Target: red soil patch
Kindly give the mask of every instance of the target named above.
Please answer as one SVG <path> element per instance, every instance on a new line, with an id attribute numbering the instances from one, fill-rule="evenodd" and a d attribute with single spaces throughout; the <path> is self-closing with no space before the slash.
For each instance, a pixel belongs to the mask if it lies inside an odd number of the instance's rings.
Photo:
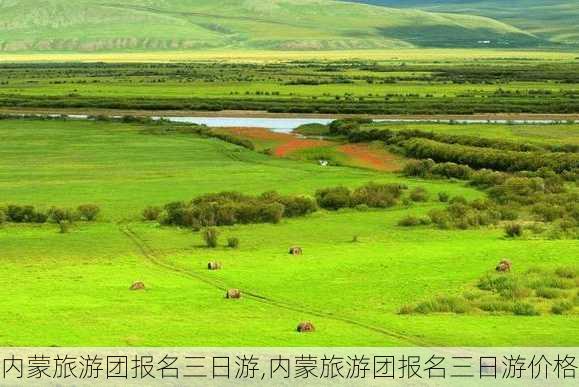
<path id="1" fill-rule="evenodd" d="M 283 157 L 291 153 L 304 149 L 313 148 L 331 145 L 332 143 L 322 140 L 318 140 L 298 138 L 294 137 L 293 140 L 284 143 L 276 148 L 274 154 L 278 157 Z"/>
<path id="2" fill-rule="evenodd" d="M 222 133 L 226 133 L 237 137 L 251 140 L 265 142 L 274 149 L 274 155 L 278 157 L 284 157 L 298 150 L 330 145 L 333 143 L 326 141 L 301 138 L 294 134 L 288 133 L 277 133 L 265 128 L 245 127 L 229 127 L 225 128 L 219 128 L 214 130 Z"/>
<path id="3" fill-rule="evenodd" d="M 398 158 L 387 151 L 381 150 L 373 149 L 367 144 L 347 144 L 339 147 L 338 149 L 352 159 L 352 161 L 360 166 L 382 171 L 386 171 L 391 172 L 400 170 L 400 164 Z"/>

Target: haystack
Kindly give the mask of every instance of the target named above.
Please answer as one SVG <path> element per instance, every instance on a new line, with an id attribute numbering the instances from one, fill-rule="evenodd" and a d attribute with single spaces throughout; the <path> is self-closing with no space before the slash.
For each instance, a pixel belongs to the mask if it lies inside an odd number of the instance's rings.
<path id="1" fill-rule="evenodd" d="M 226 294 L 226 298 L 229 299 L 240 299 L 241 297 L 241 293 L 239 289 L 229 289 Z"/>
<path id="2" fill-rule="evenodd" d="M 145 284 L 142 282 L 134 282 L 129 289 L 132 291 L 145 290 Z"/>
<path id="3" fill-rule="evenodd" d="M 508 260 L 504 259 L 496 266 L 496 271 L 499 272 L 510 272 L 512 268 L 512 262 Z"/>
<path id="4" fill-rule="evenodd" d="M 208 270 L 221 270 L 222 268 L 222 264 L 219 262 L 209 262 L 208 265 Z"/>
<path id="5" fill-rule="evenodd" d="M 304 333 L 313 332 L 315 331 L 315 327 L 314 326 L 311 322 L 307 321 L 306 322 L 302 322 L 298 324 L 297 331 L 300 333 Z"/>
<path id="6" fill-rule="evenodd" d="M 303 254 L 303 252 L 302 248 L 297 246 L 292 246 L 294 247 L 290 247 L 289 252 L 290 255 L 298 256 Z"/>

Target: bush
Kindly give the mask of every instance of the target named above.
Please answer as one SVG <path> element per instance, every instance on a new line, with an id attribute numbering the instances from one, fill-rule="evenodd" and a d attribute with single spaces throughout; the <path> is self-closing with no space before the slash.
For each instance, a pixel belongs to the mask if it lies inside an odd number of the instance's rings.
<path id="1" fill-rule="evenodd" d="M 337 210 L 342 208 L 346 208 L 351 206 L 351 193 L 349 189 L 345 187 L 336 187 L 332 188 L 328 188 L 316 191 L 316 197 L 319 207 L 329 210 Z"/>
<path id="2" fill-rule="evenodd" d="M 514 306 L 512 302 L 500 301 L 484 301 L 477 306 L 482 310 L 488 312 L 507 312 L 512 313 Z"/>
<path id="3" fill-rule="evenodd" d="M 72 224 L 76 219 L 76 214 L 71 209 L 53 207 L 48 211 L 48 218 L 53 222 L 58 224 L 67 222 Z"/>
<path id="4" fill-rule="evenodd" d="M 423 314 L 434 313 L 454 313 L 461 314 L 465 313 L 469 311 L 470 307 L 467 302 L 463 299 L 459 297 L 452 297 L 443 296 L 418 304 L 414 309 L 415 312 Z"/>
<path id="5" fill-rule="evenodd" d="M 451 226 L 451 219 L 449 213 L 443 210 L 433 210 L 428 213 L 428 215 L 432 222 L 433 223 L 439 228 L 444 229 L 449 229 Z"/>
<path id="6" fill-rule="evenodd" d="M 556 303 L 552 306 L 551 311 L 552 313 L 557 315 L 561 315 L 573 309 L 573 305 L 571 302 L 567 301 L 562 301 L 557 303 Z"/>
<path id="7" fill-rule="evenodd" d="M 560 298 L 563 294 L 561 290 L 557 289 L 542 287 L 535 290 L 537 297 L 543 298 L 546 299 L 553 299 Z"/>
<path id="8" fill-rule="evenodd" d="M 304 216 L 313 213 L 318 209 L 316 201 L 312 198 L 304 196 L 297 196 L 295 197 L 281 197 L 280 201 L 285 207 L 284 211 L 283 216 L 290 218 Z"/>
<path id="9" fill-rule="evenodd" d="M 560 277 L 563 278 L 572 279 L 576 278 L 577 274 L 577 269 L 572 267 L 560 267 L 556 269 L 555 274 Z"/>
<path id="10" fill-rule="evenodd" d="M 421 177 L 423 178 L 428 177 L 431 173 L 432 169 L 435 165 L 434 161 L 429 159 L 430 160 L 413 160 L 406 163 L 403 169 L 403 173 L 407 176 L 417 177 Z"/>
<path id="11" fill-rule="evenodd" d="M 146 221 L 154 221 L 159 220 L 162 210 L 160 207 L 154 206 L 148 206 L 143 210 L 142 214 L 142 218 Z"/>
<path id="12" fill-rule="evenodd" d="M 533 305 L 532 305 L 528 303 L 515 303 L 513 310 L 514 315 L 521 316 L 536 316 L 540 314 Z"/>
<path id="13" fill-rule="evenodd" d="M 420 225 L 421 223 L 420 219 L 416 217 L 410 215 L 401 219 L 398 223 L 399 226 L 406 227 L 411 227 Z"/>
<path id="14" fill-rule="evenodd" d="M 59 223 L 58 221 L 59 231 L 62 234 L 68 233 L 72 224 L 71 222 L 67 221 L 60 221 Z"/>
<path id="15" fill-rule="evenodd" d="M 522 225 L 517 223 L 510 223 L 505 226 L 504 231 L 505 229 L 505 235 L 509 238 L 517 238 L 522 236 L 524 232 L 523 229 Z"/>
<path id="16" fill-rule="evenodd" d="M 4 209 L 0 208 L 0 225 L 2 225 L 7 222 L 8 218 Z"/>
<path id="17" fill-rule="evenodd" d="M 30 206 L 8 205 L 6 209 L 6 214 L 8 221 L 16 223 L 33 223 L 36 216 L 36 211 L 34 207 Z"/>
<path id="18" fill-rule="evenodd" d="M 204 230 L 202 235 L 204 240 L 207 247 L 211 248 L 215 248 L 218 246 L 218 242 L 219 232 L 216 228 L 211 227 Z"/>
<path id="19" fill-rule="evenodd" d="M 410 192 L 410 199 L 415 202 L 424 202 L 428 201 L 429 197 L 428 193 L 425 189 L 421 187 L 416 188 Z"/>
<path id="20" fill-rule="evenodd" d="M 409 215 L 401 219 L 398 223 L 399 226 L 406 227 L 410 227 L 422 225 L 427 225 L 431 223 L 430 219 L 428 218 L 420 218 Z"/>
<path id="21" fill-rule="evenodd" d="M 230 237 L 232 238 L 228 238 L 228 247 L 230 248 L 237 249 L 239 246 L 239 239 L 234 237 Z"/>
<path id="22" fill-rule="evenodd" d="M 402 193 L 403 188 L 399 185 L 395 184 L 384 184 L 368 183 L 353 192 L 351 201 L 353 206 L 362 205 L 366 205 L 372 208 L 385 208 L 393 206 L 396 204 Z"/>
<path id="23" fill-rule="evenodd" d="M 86 204 L 78 206 L 77 210 L 81 219 L 88 221 L 92 221 L 96 220 L 97 217 L 100 212 L 100 210 L 99 206 L 92 204 Z"/>
<path id="24" fill-rule="evenodd" d="M 450 197 L 448 196 L 450 195 L 445 192 L 441 192 L 438 194 L 438 198 L 439 202 L 445 203 L 449 201 Z"/>

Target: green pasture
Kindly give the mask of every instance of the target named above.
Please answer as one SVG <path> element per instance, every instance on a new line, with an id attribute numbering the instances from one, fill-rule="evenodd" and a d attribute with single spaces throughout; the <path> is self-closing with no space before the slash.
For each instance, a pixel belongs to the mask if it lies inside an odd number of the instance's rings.
<path id="1" fill-rule="evenodd" d="M 578 345 L 577 315 L 520 317 L 510 315 L 466 314 L 398 315 L 399 307 L 441 294 L 463 294 L 503 258 L 512 259 L 516 273 L 535 266 L 548 268 L 576 263 L 579 247 L 574 240 L 550 241 L 531 236 L 518 240 L 505 240 L 502 229 L 491 228 L 465 231 L 398 227 L 397 222 L 408 214 L 422 215 L 439 205 L 435 195 L 441 191 L 474 199 L 484 194 L 458 182 L 407 179 L 397 175 L 343 167 L 322 168 L 313 163 L 273 158 L 216 140 L 187 135 L 144 135 L 143 125 L 82 121 L 0 120 L 0 204 L 33 204 L 42 209 L 53 205 L 73 207 L 86 202 L 99 204 L 104 209 L 98 223 L 78 223 L 68 234 L 60 234 L 55 225 L 6 225 L 0 228 L 2 301 L 0 305 L 0 346 L 409 346 L 416 345 L 449 346 L 555 346 Z M 284 193 L 311 194 L 318 188 L 344 184 L 353 188 L 369 181 L 402 183 L 426 188 L 432 197 L 427 203 L 393 207 L 388 210 L 319 212 L 304 218 L 284 220 L 279 224 L 242 225 L 220 228 L 220 248 L 205 249 L 199 233 L 140 221 L 142 207 L 191 198 L 202 193 L 229 190 L 256 193 L 274 189 Z M 318 331 L 309 335 L 294 332 L 298 322 L 312 320 Z M 227 288 L 240 288 L 245 296 L 240 301 L 223 298 Z M 295 258 L 286 253 L 291 245 L 302 246 L 305 255 Z M 228 237 L 238 237 L 241 246 L 234 250 L 223 247 Z M 207 272 L 207 261 L 222 261 L 224 270 Z M 147 291 L 130 292 L 129 287 L 134 281 L 144 281 Z"/>
<path id="2" fill-rule="evenodd" d="M 461 124 L 413 122 L 393 122 L 383 123 L 384 122 L 365 125 L 364 129 L 375 129 L 408 130 L 416 129 L 451 135 L 462 135 L 523 142 L 529 143 L 546 144 L 579 144 L 579 124 L 572 123 L 542 124 L 505 124 L 483 123 Z"/>
<path id="3" fill-rule="evenodd" d="M 491 95 L 500 90 L 526 92 L 530 90 L 538 90 L 556 92 L 576 90 L 577 84 L 554 84 L 546 82 L 513 82 L 497 84 L 478 84 L 474 85 L 464 84 L 446 84 L 417 81 L 403 81 L 393 84 L 370 84 L 364 81 L 342 84 L 298 85 L 267 81 L 237 82 L 182 82 L 168 81 L 161 83 L 139 83 L 138 79 L 133 81 L 109 79 L 97 84 L 83 83 L 87 79 L 75 79 L 66 84 L 53 84 L 50 79 L 44 80 L 16 79 L 0 89 L 0 95 L 40 96 L 117 98 L 126 97 L 140 97 L 147 98 L 156 97 L 165 99 L 178 98 L 234 98 L 241 99 L 254 98 L 266 100 L 275 99 L 290 99 L 298 97 L 307 97 L 322 100 L 333 100 L 337 97 L 362 97 L 369 101 L 384 101 L 387 96 L 401 97 L 414 95 L 440 97 L 450 97 L 462 95 Z"/>

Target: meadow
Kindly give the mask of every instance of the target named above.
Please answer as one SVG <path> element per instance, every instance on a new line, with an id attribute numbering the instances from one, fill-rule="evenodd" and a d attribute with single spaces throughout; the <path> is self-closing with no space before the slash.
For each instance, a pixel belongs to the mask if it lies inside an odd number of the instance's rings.
<path id="1" fill-rule="evenodd" d="M 86 112 L 98 109 L 200 111 L 217 111 L 230 110 L 284 113 L 406 115 L 509 113 L 516 114 L 553 114 L 572 115 L 578 111 L 578 93 L 579 73 L 575 58 L 563 56 L 556 60 L 549 57 L 508 57 L 506 51 L 503 57 L 475 58 L 469 60 L 424 58 L 405 61 L 393 58 L 389 60 L 378 59 L 266 61 L 260 63 L 242 62 L 121 63 L 1 63 L 0 107 L 7 109 L 82 109 Z"/>
<path id="2" fill-rule="evenodd" d="M 462 230 L 421 226 L 413 228 L 399 227 L 398 222 L 409 215 L 420 217 L 445 206 L 436 197 L 441 192 L 475 201 L 487 194 L 460 180 L 411 178 L 399 173 L 341 166 L 321 167 L 318 163 L 271 156 L 213 138 L 178 132 L 155 134 L 162 125 L 147 122 L 5 119 L 0 120 L 0 206 L 12 204 L 33 205 L 42 210 L 55 206 L 72 208 L 85 203 L 97 204 L 103 209 L 96 222 L 76 222 L 67 233 L 60 233 L 56 224 L 5 224 L 0 227 L 2 301 L 0 305 L 0 344 L 6 346 L 237 346 L 556 346 L 578 345 L 577 311 L 558 315 L 545 311 L 538 316 L 517 316 L 507 313 L 464 313 L 400 314 L 400 308 L 441 295 L 459 296 L 474 289 L 480 278 L 493 271 L 501 258 L 512 260 L 514 275 L 538 268 L 546 270 L 576 265 L 579 249 L 575 239 L 554 239 L 529 234 L 521 238 L 506 238 L 501 225 Z M 254 195 L 274 189 L 283 194 L 313 195 L 317 189 L 341 185 L 354 188 L 369 182 L 407 185 L 410 190 L 421 186 L 430 194 L 426 202 L 400 203 L 388 208 L 348 208 L 337 211 L 320 210 L 308 216 L 281 220 L 278 224 L 241 224 L 220 227 L 219 247 L 207 249 L 199 232 L 141 220 L 141 211 L 147 206 L 161 206 L 169 202 L 192 199 L 200 194 L 232 190 Z M 568 127 L 560 124 L 547 133 L 539 128 L 537 137 L 558 135 L 567 143 Z M 297 334 L 296 324 L 309 319 L 317 328 L 313 334 Z M 239 288 L 243 296 L 239 301 L 224 298 L 226 289 Z M 147 290 L 136 293 L 128 289 L 136 281 L 144 281 Z M 223 270 L 207 271 L 208 261 L 222 262 Z M 236 250 L 224 246 L 231 236 L 241 241 Z M 288 255 L 289 246 L 303 247 L 303 256 Z M 549 301 L 536 299 L 539 306 Z"/>

